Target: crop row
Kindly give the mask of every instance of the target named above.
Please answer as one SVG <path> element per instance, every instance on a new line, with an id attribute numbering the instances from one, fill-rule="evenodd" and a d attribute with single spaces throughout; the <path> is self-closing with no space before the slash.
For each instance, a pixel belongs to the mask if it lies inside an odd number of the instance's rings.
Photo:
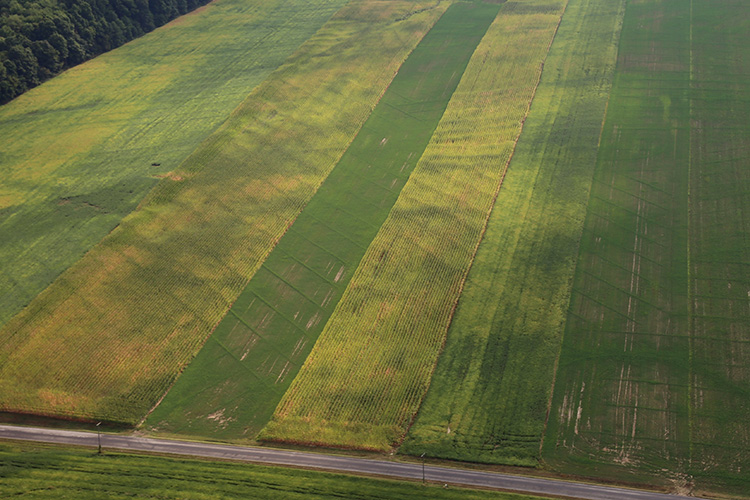
<path id="1" fill-rule="evenodd" d="M 474 54 L 431 141 L 400 196 L 369 249 L 317 343 L 260 438 L 387 450 L 401 440 L 427 389 L 450 319 L 538 82 L 543 63 L 562 10 L 546 11 L 544 3 L 533 0 L 504 5 Z"/>
<path id="2" fill-rule="evenodd" d="M 404 60 L 446 6 L 414 13 L 415 3 L 364 1 L 347 5 L 236 109 L 224 125 L 200 146 L 182 165 L 160 183 L 133 214 L 17 316 L 2 330 L 0 350 L 0 401 L 4 410 L 87 417 L 133 423 L 142 418 L 193 356 L 292 221 L 333 168 Z"/>

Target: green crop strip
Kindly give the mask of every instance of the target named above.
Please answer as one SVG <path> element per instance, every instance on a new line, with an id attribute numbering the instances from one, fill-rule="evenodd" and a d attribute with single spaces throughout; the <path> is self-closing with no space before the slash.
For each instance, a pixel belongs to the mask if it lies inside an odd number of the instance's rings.
<path id="1" fill-rule="evenodd" d="M 0 332 L 0 409 L 136 423 L 155 405 L 179 372 L 196 353 L 277 242 L 339 160 L 403 62 L 448 5 L 369 0 L 349 3 L 277 70 L 250 94 L 229 119 L 168 177 L 163 180 L 122 224 L 43 292 Z"/>
<path id="2" fill-rule="evenodd" d="M 691 488 L 715 488 L 747 493 L 748 477 L 750 370 L 747 363 L 749 343 L 748 272 L 750 261 L 747 153 L 750 134 L 747 71 L 750 55 L 745 39 L 750 25 L 748 7 L 744 2 L 691 0 L 683 2 L 643 1 L 628 4 L 616 76 L 595 177 L 576 276 L 544 456 L 553 465 L 572 472 L 622 477 L 624 465 L 631 473 L 671 480 Z"/>
<path id="3" fill-rule="evenodd" d="M 199 11 L 179 19 L 135 41 L 70 70 L 0 108 L 0 327 L 5 324 L 56 278 L 115 227 L 159 181 L 173 170 L 208 136 L 253 89 L 329 19 L 346 0 L 218 0 Z"/>
<path id="4" fill-rule="evenodd" d="M 689 17 L 684 2 L 647 1 L 628 4 L 623 26 L 616 73 L 592 188 L 570 306 L 544 456 L 553 463 L 583 454 L 588 458 L 680 473 L 679 459 L 688 453 L 687 405 L 688 401 L 687 198 L 689 151 Z"/>
<path id="5" fill-rule="evenodd" d="M 735 0 L 710 1 L 691 0 L 691 148 L 689 206 L 689 238 L 688 283 L 691 295 L 690 308 L 692 348 L 691 371 L 691 453 L 690 472 L 699 487 L 726 489 L 733 493 L 747 495 L 750 490 L 750 345 L 750 168 L 750 46 L 747 42 L 750 31 L 750 4 Z"/>
<path id="6" fill-rule="evenodd" d="M 252 438 L 268 420 L 310 351 L 349 282 L 353 273 L 389 212 L 431 137 L 470 58 L 499 8 L 459 3 L 450 7 L 409 56 L 352 144 L 318 191 L 252 279 L 199 354 L 145 424 L 161 431 L 185 433 L 233 439 Z"/>
<path id="7" fill-rule="evenodd" d="M 603 2 L 588 0 L 570 0 L 544 66 L 543 75 L 463 291 L 427 396 L 400 452 L 470 461 L 522 465 L 537 464 L 568 301 L 605 110 L 614 71 L 624 2 Z"/>
<path id="8" fill-rule="evenodd" d="M 390 214 L 369 249 L 308 359 L 277 409 L 273 419 L 261 434 L 260 438 L 384 450 L 390 449 L 402 439 L 427 389 L 454 308 L 537 85 L 544 60 L 562 13 L 564 2 L 553 3 L 532 0 L 504 4 L 475 53 L 431 141 Z"/>

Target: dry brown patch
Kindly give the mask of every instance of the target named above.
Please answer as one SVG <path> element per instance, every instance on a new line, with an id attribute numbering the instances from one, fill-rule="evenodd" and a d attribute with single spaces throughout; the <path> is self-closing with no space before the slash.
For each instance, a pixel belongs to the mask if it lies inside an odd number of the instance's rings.
<path id="1" fill-rule="evenodd" d="M 173 181 L 180 181 L 184 180 L 184 176 L 181 175 L 171 171 L 166 173 L 160 174 L 156 174 L 152 175 L 153 178 L 157 178 L 162 179 L 167 178 Z"/>

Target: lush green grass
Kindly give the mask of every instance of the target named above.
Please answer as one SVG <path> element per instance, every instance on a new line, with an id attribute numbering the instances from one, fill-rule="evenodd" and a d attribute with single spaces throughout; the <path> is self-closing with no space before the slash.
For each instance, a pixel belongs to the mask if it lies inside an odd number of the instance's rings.
<path id="1" fill-rule="evenodd" d="M 308 359 L 276 411 L 273 421 L 261 432 L 261 438 L 385 450 L 400 443 L 427 389 L 452 313 L 537 84 L 544 61 L 564 5 L 532 0 L 505 4 L 476 51 L 428 147 L 368 251 Z"/>
<path id="2" fill-rule="evenodd" d="M 195 354 L 273 247 L 336 164 L 405 59 L 447 6 L 432 7 L 413 2 L 369 0 L 349 3 L 248 97 L 222 126 L 150 193 L 146 200 L 111 233 L 34 300 L 0 332 L 0 408 L 7 411 L 22 411 L 136 423 L 155 405 L 182 368 Z"/>
<path id="3" fill-rule="evenodd" d="M 217 127 L 244 98 L 343 5 L 345 0 L 219 0 L 120 48 L 70 70 L 0 108 L 0 327 L 6 323 L 56 278 L 117 225 L 157 183 L 159 178 L 174 169 Z"/>
<path id="4" fill-rule="evenodd" d="M 0 444 L 0 496 L 4 498 L 57 499 L 122 499 L 139 498 L 196 500 L 241 498 L 246 499 L 338 499 L 342 498 L 404 500 L 417 498 L 452 499 L 540 500 L 539 498 L 523 495 L 428 485 L 285 468 L 277 468 L 248 464 L 214 462 L 114 453 L 108 452 L 100 456 L 91 451 L 48 447 L 31 444 Z"/>
<path id="5" fill-rule="evenodd" d="M 409 56 L 352 144 L 318 191 L 271 253 L 202 349 L 146 423 L 147 427 L 163 431 L 231 439 L 252 438 L 268 420 L 311 349 L 339 300 L 360 260 L 385 219 L 433 133 L 470 58 L 499 7 L 479 7 L 464 2 L 450 7 Z"/>
<path id="6" fill-rule="evenodd" d="M 626 12 L 618 65 L 585 226 L 544 454 L 548 462 L 565 470 L 622 477 L 650 475 L 690 486 L 722 487 L 745 493 L 750 490 L 748 471 L 750 442 L 748 343 L 748 269 L 750 250 L 746 229 L 749 215 L 747 157 L 749 117 L 747 70 L 750 52 L 742 39 L 748 34 L 748 6 L 734 1 L 665 2 L 652 0 L 630 3 Z"/>
<path id="7" fill-rule="evenodd" d="M 607 100 L 613 75 L 624 2 L 601 2 L 589 0 L 570 0 L 545 64 L 545 68 L 530 111 L 464 288 L 427 396 L 400 452 L 472 461 L 524 465 L 537 465 L 565 316 Z"/>

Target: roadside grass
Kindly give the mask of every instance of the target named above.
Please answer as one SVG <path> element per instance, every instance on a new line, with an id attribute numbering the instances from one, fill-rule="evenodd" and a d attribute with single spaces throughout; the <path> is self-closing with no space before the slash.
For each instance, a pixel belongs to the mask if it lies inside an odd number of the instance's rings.
<path id="1" fill-rule="evenodd" d="M 537 466 L 540 448 L 562 335 L 598 148 L 598 143 L 616 62 L 618 40 L 625 2 L 600 2 L 589 0 L 569 0 L 547 59 L 537 91 L 464 288 L 424 403 L 399 452 L 476 462 Z"/>
<path id="2" fill-rule="evenodd" d="M 335 499 L 341 498 L 410 500 L 414 498 L 453 499 L 542 500 L 528 495 L 484 491 L 430 484 L 424 485 L 407 482 L 287 468 L 273 467 L 242 463 L 216 462 L 108 452 L 102 455 L 86 450 L 27 444 L 2 444 L 0 448 L 0 494 L 3 498 L 18 497 L 38 499 L 84 499 L 177 498 L 188 500 L 243 498 L 262 499 Z"/>
<path id="3" fill-rule="evenodd" d="M 0 331 L 0 410 L 15 411 L 136 424 L 146 415 L 194 356 L 274 246 L 340 158 L 409 53 L 448 5 L 442 4 L 368 0 L 348 4 L 249 95 L 218 130 L 154 188 L 134 212 Z"/>
<path id="4" fill-rule="evenodd" d="M 0 108 L 0 318 L 1 327 L 118 224 L 164 176 L 173 170 L 209 135 L 214 131 L 254 88 L 345 4 L 345 0 L 285 0 L 257 1 L 218 0 L 133 42 L 71 69 Z"/>
<path id="5" fill-rule="evenodd" d="M 539 78 L 543 64 L 564 4 L 532 0 L 504 4 L 473 56 L 425 152 L 362 261 L 313 350 L 277 408 L 272 421 L 261 431 L 260 439 L 388 451 L 400 443 L 426 391 L 456 303 Z"/>
<path id="6" fill-rule="evenodd" d="M 747 235 L 749 202 L 747 161 L 749 117 L 747 68 L 750 63 L 750 50 L 743 41 L 750 27 L 747 4 L 729 0 L 717 2 L 694 1 L 679 3 L 649 1 L 630 3 L 626 12 L 615 83 L 610 102 L 575 281 L 544 452 L 547 464 L 565 471 L 610 477 L 651 476 L 651 482 L 670 482 L 683 491 L 726 491 L 746 494 L 750 489 L 750 435 L 748 345 L 750 338 L 748 303 L 750 251 Z"/>
<path id="7" fill-rule="evenodd" d="M 328 177 L 268 257 L 204 346 L 145 424 L 147 430 L 233 440 L 252 439 L 267 422 L 307 356 L 339 300 L 360 260 L 385 219 L 432 135 L 474 50 L 497 13 L 499 6 L 456 3 L 448 9 L 409 56 L 351 145 Z"/>

